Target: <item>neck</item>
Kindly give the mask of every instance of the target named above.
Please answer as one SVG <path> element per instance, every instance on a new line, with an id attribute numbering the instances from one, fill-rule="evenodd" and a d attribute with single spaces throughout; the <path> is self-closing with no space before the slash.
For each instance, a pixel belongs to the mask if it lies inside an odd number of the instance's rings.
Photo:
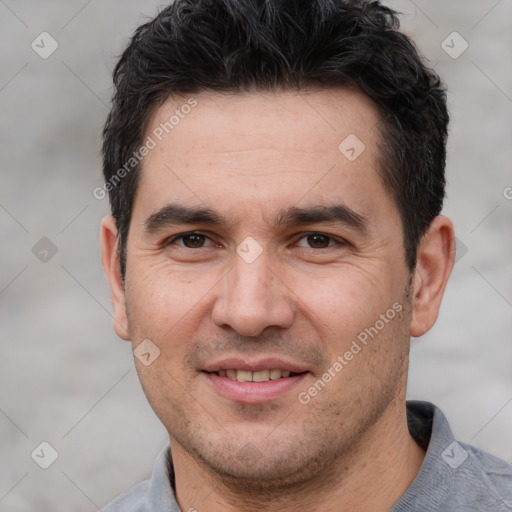
<path id="1" fill-rule="evenodd" d="M 176 479 L 175 493 L 181 509 L 186 511 L 203 510 L 214 512 L 249 512 L 265 510 L 271 512 L 290 512 L 299 509 L 327 512 L 345 510 L 360 512 L 371 510 L 375 512 L 388 512 L 404 493 L 419 472 L 425 453 L 409 435 L 404 398 L 393 401 L 375 424 L 366 431 L 364 436 L 330 468 L 307 481 L 295 485 L 256 494 L 249 486 L 234 485 L 219 476 L 212 473 L 171 438 L 171 448 Z"/>

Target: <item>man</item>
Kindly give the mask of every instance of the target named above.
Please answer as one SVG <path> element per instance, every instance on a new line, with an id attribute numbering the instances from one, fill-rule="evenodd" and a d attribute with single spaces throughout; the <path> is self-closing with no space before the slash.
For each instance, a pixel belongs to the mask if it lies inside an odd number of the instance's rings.
<path id="1" fill-rule="evenodd" d="M 394 12 L 376 2 L 346 0 L 177 0 L 152 21 L 138 28 L 114 73 L 116 92 L 104 132 L 104 173 L 113 213 L 102 221 L 102 259 L 111 289 L 117 335 L 133 342 L 136 366 L 147 399 L 169 433 L 170 445 L 158 456 L 151 479 L 136 486 L 108 505 L 105 511 L 394 511 L 503 511 L 512 509 L 512 466 L 469 445 L 456 443 L 443 412 L 430 403 L 405 401 L 410 337 L 421 336 L 434 325 L 455 255 L 453 224 L 440 214 L 444 197 L 445 149 L 448 119 L 444 88 L 435 73 L 425 67 L 409 39 L 399 31 Z"/>

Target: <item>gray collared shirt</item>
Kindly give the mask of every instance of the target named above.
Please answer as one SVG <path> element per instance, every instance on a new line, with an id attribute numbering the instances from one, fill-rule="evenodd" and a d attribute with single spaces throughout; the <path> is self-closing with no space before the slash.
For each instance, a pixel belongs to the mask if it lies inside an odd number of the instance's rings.
<path id="1" fill-rule="evenodd" d="M 431 403 L 420 401 L 407 401 L 407 417 L 409 429 L 414 438 L 427 452 L 419 473 L 400 500 L 393 507 L 390 512 L 512 512 L 512 465 L 500 459 L 469 445 L 456 442 L 446 418 L 440 409 Z M 160 453 L 155 461 L 151 478 L 136 485 L 124 493 L 104 508 L 101 512 L 182 512 L 177 503 L 174 492 L 174 475 L 169 444 Z"/>

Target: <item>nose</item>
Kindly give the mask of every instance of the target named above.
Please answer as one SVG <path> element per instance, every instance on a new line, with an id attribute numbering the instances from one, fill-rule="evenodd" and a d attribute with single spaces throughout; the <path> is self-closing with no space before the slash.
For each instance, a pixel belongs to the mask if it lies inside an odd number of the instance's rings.
<path id="1" fill-rule="evenodd" d="M 230 327 L 237 331 L 240 335 L 254 337 L 259 335 L 268 327 L 290 328 L 294 319 L 294 310 L 292 302 L 293 295 L 276 271 L 269 267 L 267 258 L 262 255 L 255 261 L 248 263 L 235 254 L 234 268 L 218 283 L 218 293 L 212 312 L 212 320 L 218 326 L 224 328 Z"/>

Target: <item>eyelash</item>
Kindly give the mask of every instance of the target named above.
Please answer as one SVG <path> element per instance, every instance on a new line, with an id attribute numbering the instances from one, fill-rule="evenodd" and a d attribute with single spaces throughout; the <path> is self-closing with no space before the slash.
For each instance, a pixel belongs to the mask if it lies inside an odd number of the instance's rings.
<path id="1" fill-rule="evenodd" d="M 295 243 L 307 237 L 315 235 L 319 235 L 327 238 L 334 243 L 326 247 L 316 248 L 310 247 L 308 248 L 316 250 L 332 248 L 331 247 L 348 245 L 348 243 L 344 240 L 322 232 L 313 231 L 303 234 Z M 190 231 L 172 237 L 164 242 L 164 246 L 168 246 L 172 244 L 178 240 L 191 235 L 199 235 L 211 240 L 209 236 L 203 233 L 195 231 Z M 191 248 L 183 245 L 182 248 L 185 249 L 195 250 L 208 248 L 206 247 Z"/>

